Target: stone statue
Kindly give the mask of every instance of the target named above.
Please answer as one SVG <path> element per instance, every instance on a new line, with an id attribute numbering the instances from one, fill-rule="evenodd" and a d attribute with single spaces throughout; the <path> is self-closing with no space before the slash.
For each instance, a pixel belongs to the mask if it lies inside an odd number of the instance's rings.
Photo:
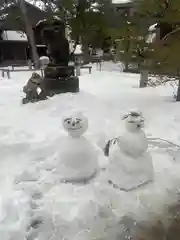
<path id="1" fill-rule="evenodd" d="M 42 100 L 44 100 L 48 97 L 46 97 L 46 92 L 43 85 L 42 77 L 38 74 L 34 72 L 30 78 L 27 83 L 23 88 L 23 92 L 27 95 L 26 96 L 22 101 L 23 104 L 30 102 L 36 102 Z"/>
<path id="2" fill-rule="evenodd" d="M 63 22 L 59 20 L 55 19 L 51 20 L 52 21 L 44 20 L 39 22 L 36 27 L 39 32 L 40 30 L 40 34 L 43 42 L 47 47 L 47 55 L 49 56 L 50 60 L 50 64 L 55 65 L 68 66 L 69 59 L 70 55 L 69 50 L 69 45 L 68 41 L 65 36 L 65 26 Z"/>

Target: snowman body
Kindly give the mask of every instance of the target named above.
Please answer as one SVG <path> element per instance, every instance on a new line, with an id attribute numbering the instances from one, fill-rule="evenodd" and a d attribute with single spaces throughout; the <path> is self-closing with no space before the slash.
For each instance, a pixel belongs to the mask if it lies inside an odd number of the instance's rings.
<path id="1" fill-rule="evenodd" d="M 98 167 L 98 157 L 96 152 L 93 146 L 86 138 L 82 136 L 78 138 L 74 138 L 70 137 L 67 136 L 63 141 L 62 145 L 61 146 L 62 148 L 59 157 L 60 161 L 58 167 L 58 173 L 59 173 L 62 180 L 67 181 L 85 181 L 89 179 L 95 175 Z"/>
<path id="2" fill-rule="evenodd" d="M 87 130 L 88 126 L 88 120 L 84 116 L 76 115 L 68 117 L 63 120 L 63 125 L 69 136 L 64 137 L 63 141 L 61 143 L 61 148 L 58 155 L 58 173 L 62 181 L 86 181 L 92 178 L 96 173 L 98 169 L 98 153 L 95 147 L 82 135 Z"/>
<path id="3" fill-rule="evenodd" d="M 123 190 L 129 191 L 147 183 L 153 180 L 153 165 L 151 155 L 147 152 L 148 146 L 148 141 L 145 134 L 141 129 L 143 120 L 142 122 L 141 118 L 140 118 L 133 122 L 131 117 L 126 118 L 126 128 L 123 134 L 119 137 L 114 145 L 110 148 L 109 161 L 109 165 L 107 169 L 108 178 L 114 185 Z"/>

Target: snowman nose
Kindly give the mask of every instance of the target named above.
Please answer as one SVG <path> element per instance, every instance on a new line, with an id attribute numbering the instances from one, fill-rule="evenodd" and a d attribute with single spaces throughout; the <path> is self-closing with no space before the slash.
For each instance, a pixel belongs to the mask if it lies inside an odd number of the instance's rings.
<path id="1" fill-rule="evenodd" d="M 73 121 L 72 124 L 72 126 L 75 126 L 75 121 Z"/>

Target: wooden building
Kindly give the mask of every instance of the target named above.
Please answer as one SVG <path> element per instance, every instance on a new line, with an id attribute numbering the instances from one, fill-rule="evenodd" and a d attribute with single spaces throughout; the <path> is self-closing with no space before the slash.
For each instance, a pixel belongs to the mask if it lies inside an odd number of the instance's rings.
<path id="1" fill-rule="evenodd" d="M 122 16 L 125 17 L 123 16 L 128 16 L 133 17 L 136 13 L 135 6 L 133 2 L 129 1 L 130 2 L 120 3 L 114 3 L 114 7 L 117 14 Z"/>
<path id="2" fill-rule="evenodd" d="M 31 57 L 31 53 L 30 48 L 27 37 L 25 33 L 25 28 L 22 14 L 18 4 L 14 4 L 0 12 L 0 65 L 19 64 L 27 64 L 27 62 Z M 29 21 L 34 29 L 37 23 L 38 22 L 48 17 L 46 12 L 43 11 L 37 7 L 25 1 Z M 42 44 L 41 39 L 34 31 L 37 48 L 38 54 L 41 56 L 46 54 L 46 47 Z"/>

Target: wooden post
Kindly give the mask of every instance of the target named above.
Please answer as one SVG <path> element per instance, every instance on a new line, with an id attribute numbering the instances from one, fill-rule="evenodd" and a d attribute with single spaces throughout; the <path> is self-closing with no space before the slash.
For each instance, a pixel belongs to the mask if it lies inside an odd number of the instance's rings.
<path id="1" fill-rule="evenodd" d="M 11 71 L 7 70 L 7 76 L 9 80 L 10 78 L 10 72 Z"/>
<path id="2" fill-rule="evenodd" d="M 142 71 L 141 69 L 140 80 L 140 88 L 144 88 L 147 87 L 148 81 L 148 79 L 149 71 L 145 69 L 143 69 Z"/>
<path id="3" fill-rule="evenodd" d="M 81 74 L 81 70 L 80 72 L 81 66 L 81 57 L 77 55 L 75 57 L 75 63 L 76 75 L 78 78 Z"/>
<path id="4" fill-rule="evenodd" d="M 100 72 L 102 69 L 102 60 L 100 56 Z"/>
<path id="5" fill-rule="evenodd" d="M 140 81 L 139 86 L 140 88 L 144 88 L 147 87 L 148 83 L 148 79 L 149 73 L 148 66 L 149 62 L 148 60 L 144 60 L 144 62 L 141 67 L 142 68 L 140 74 Z"/>
<path id="6" fill-rule="evenodd" d="M 20 7 L 24 20 L 26 31 L 29 42 L 31 46 L 32 53 L 33 59 L 35 66 L 36 70 L 38 68 L 39 62 L 39 58 L 37 52 L 34 36 L 34 33 L 30 22 L 29 21 L 26 8 L 25 2 L 24 0 L 20 0 Z"/>
<path id="7" fill-rule="evenodd" d="M 28 66 L 31 71 L 32 68 L 32 62 L 29 58 L 28 62 Z"/>
<path id="8" fill-rule="evenodd" d="M 177 71 L 178 81 L 179 79 L 178 83 L 178 87 L 177 92 L 176 101 L 180 101 L 180 70 L 178 69 L 177 70 Z"/>
<path id="9" fill-rule="evenodd" d="M 39 69 L 41 70 L 41 76 L 43 79 L 44 75 L 44 69 L 43 68 Z"/>

